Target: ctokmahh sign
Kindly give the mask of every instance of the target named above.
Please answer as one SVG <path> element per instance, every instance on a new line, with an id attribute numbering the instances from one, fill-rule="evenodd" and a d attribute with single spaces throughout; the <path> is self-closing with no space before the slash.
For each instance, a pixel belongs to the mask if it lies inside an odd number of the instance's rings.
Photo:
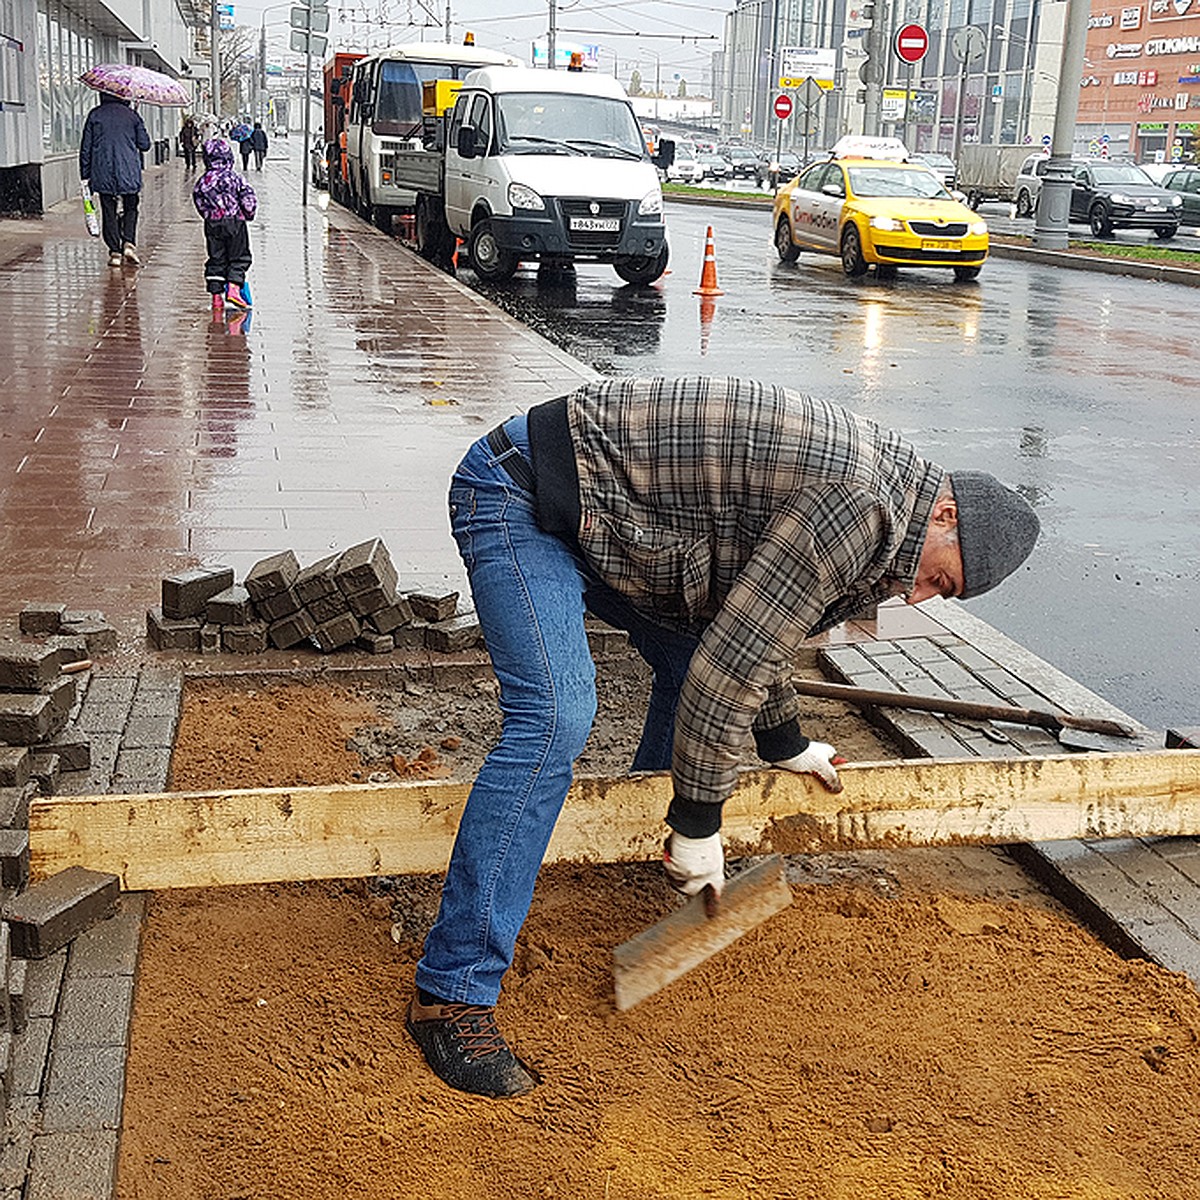
<path id="1" fill-rule="evenodd" d="M 904 26 L 897 32 L 894 45 L 896 55 L 905 63 L 914 64 L 922 60 L 928 51 L 929 45 L 928 33 L 924 27 L 918 24 L 911 23 Z"/>
<path id="2" fill-rule="evenodd" d="M 786 119 L 790 116 L 793 110 L 793 103 L 790 97 L 784 94 L 776 95 L 773 105 L 773 109 L 775 116 L 781 120 Z"/>

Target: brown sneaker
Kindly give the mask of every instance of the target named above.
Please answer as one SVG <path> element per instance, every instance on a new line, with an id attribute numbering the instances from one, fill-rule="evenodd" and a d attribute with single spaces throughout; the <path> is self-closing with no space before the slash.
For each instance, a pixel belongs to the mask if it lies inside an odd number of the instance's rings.
<path id="1" fill-rule="evenodd" d="M 421 1004 L 419 996 L 414 996 L 407 1012 L 406 1028 L 417 1043 L 431 1069 L 451 1088 L 472 1094 L 491 1097 L 511 1097 L 529 1092 L 539 1081 L 537 1075 L 513 1054 L 496 1024 L 493 1007 L 455 1003 Z"/>

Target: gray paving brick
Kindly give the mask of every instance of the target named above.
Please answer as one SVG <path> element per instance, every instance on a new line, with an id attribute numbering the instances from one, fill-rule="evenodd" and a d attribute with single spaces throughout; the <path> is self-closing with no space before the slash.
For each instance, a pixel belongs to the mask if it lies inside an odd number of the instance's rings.
<path id="1" fill-rule="evenodd" d="M 173 713 L 168 715 L 142 716 L 131 716 L 122 735 L 122 751 L 152 748 L 168 748 L 173 745 L 177 723 L 177 719 Z"/>
<path id="2" fill-rule="evenodd" d="M 127 703 L 112 701 L 100 701 L 93 703 L 86 697 L 77 722 L 78 729 L 90 736 L 97 733 L 121 733 L 125 726 L 131 706 Z"/>
<path id="3" fill-rule="evenodd" d="M 68 969 L 54 1026 L 54 1042 L 55 1053 L 68 1048 L 85 1047 L 125 1047 L 128 1039 L 134 981 L 132 975 L 116 975 L 105 977 L 73 977 Z"/>
<path id="4" fill-rule="evenodd" d="M 109 791 L 120 745 L 120 732 L 93 734 L 89 735 L 91 766 L 85 771 L 69 773 L 61 782 L 59 791 L 60 795 L 100 795 Z"/>
<path id="5" fill-rule="evenodd" d="M 145 909 L 145 893 L 123 893 L 115 915 L 79 935 L 69 949 L 66 972 L 68 978 L 90 978 L 121 975 L 131 975 L 135 972 L 141 927 Z"/>
<path id="6" fill-rule="evenodd" d="M 128 705 L 132 701 L 138 678 L 135 674 L 118 674 L 96 673 L 87 687 L 85 701 L 97 704 L 107 703 Z"/>
<path id="7" fill-rule="evenodd" d="M 38 1017 L 53 1017 L 57 1007 L 59 992 L 67 960 L 67 951 L 65 949 L 40 960 L 29 960 L 26 981 L 26 1010 L 31 1021 Z"/>
<path id="8" fill-rule="evenodd" d="M 51 1050 L 49 1071 L 43 1095 L 43 1129 L 49 1132 L 60 1132 L 118 1128 L 120 1123 L 125 1055 L 124 1046 L 56 1047 Z"/>
<path id="9" fill-rule="evenodd" d="M 115 1186 L 118 1135 L 116 1130 L 91 1129 L 69 1133 L 45 1133 L 35 1137 L 31 1158 L 30 1175 L 25 1200 L 110 1200 Z"/>
<path id="10" fill-rule="evenodd" d="M 0 1152 L 0 1189 L 13 1189 L 19 1193 L 24 1188 L 28 1173 L 33 1141 L 39 1126 L 39 1104 L 36 1096 L 16 1096 L 10 1101 L 6 1116 L 5 1136 Z"/>
<path id="11" fill-rule="evenodd" d="M 949 644 L 948 650 L 956 661 L 973 671 L 983 670 L 993 668 L 999 665 L 994 659 L 977 648 L 960 641 Z"/>
<path id="12" fill-rule="evenodd" d="M 14 1036 L 13 1045 L 13 1093 L 17 1096 L 36 1096 L 40 1094 L 44 1082 L 54 1024 L 53 1018 L 47 1016 L 31 1019 L 23 1032 Z"/>
<path id="13" fill-rule="evenodd" d="M 151 790 L 164 790 L 168 776 L 170 759 L 169 747 L 121 749 L 113 774 L 113 787 L 118 791 L 136 791 L 132 783 L 149 784 Z"/>

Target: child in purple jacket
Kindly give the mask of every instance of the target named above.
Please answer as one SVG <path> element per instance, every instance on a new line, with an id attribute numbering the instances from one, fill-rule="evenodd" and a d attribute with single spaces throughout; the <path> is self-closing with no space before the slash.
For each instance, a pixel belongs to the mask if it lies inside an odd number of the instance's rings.
<path id="1" fill-rule="evenodd" d="M 192 189 L 194 205 L 204 221 L 208 257 L 205 268 L 207 290 L 211 294 L 214 312 L 221 310 L 225 302 L 243 311 L 251 306 L 250 293 L 246 281 L 246 273 L 252 263 L 247 224 L 256 214 L 257 200 L 253 187 L 233 169 L 233 152 L 226 141 L 214 138 L 204 142 L 202 149 L 206 170 Z"/>

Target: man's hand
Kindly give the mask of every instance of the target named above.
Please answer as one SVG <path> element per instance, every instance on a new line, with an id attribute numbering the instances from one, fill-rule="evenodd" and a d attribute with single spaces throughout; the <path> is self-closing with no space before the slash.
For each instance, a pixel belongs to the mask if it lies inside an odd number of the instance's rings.
<path id="1" fill-rule="evenodd" d="M 822 742 L 811 741 L 804 751 L 788 759 L 775 763 L 774 766 L 798 773 L 808 773 L 817 776 L 829 791 L 836 793 L 840 792 L 843 786 L 838 776 L 836 764 L 846 761 L 838 756 L 833 746 Z"/>
<path id="2" fill-rule="evenodd" d="M 687 896 L 696 895 L 709 885 L 718 897 L 724 887 L 724 855 L 719 833 L 700 838 L 690 838 L 673 831 L 668 838 L 664 851 L 664 868 L 674 887 Z"/>

